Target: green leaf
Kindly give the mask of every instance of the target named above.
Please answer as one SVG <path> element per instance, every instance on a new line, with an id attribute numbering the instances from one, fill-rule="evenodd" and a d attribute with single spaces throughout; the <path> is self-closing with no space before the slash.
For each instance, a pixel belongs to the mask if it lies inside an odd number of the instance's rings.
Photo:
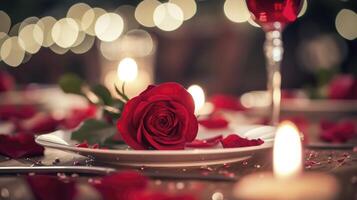
<path id="1" fill-rule="evenodd" d="M 94 86 L 91 89 L 91 91 L 95 94 L 102 100 L 105 105 L 111 105 L 113 102 L 112 96 L 110 92 L 105 86 L 99 84 Z"/>
<path id="2" fill-rule="evenodd" d="M 115 126 L 111 125 L 104 121 L 100 120 L 92 119 L 87 119 L 89 120 L 84 121 L 81 127 L 72 133 L 71 139 L 76 140 L 82 143 L 85 139 L 90 145 L 97 143 L 101 145 L 105 143 L 108 139 L 115 135 L 117 131 Z"/>
<path id="3" fill-rule="evenodd" d="M 120 141 L 118 140 L 114 140 L 114 136 L 113 136 L 109 138 L 103 143 L 105 144 L 102 144 L 102 146 L 113 149 L 122 149 L 123 147 L 127 148 L 127 146 L 125 142 L 121 140 Z"/>
<path id="4" fill-rule="evenodd" d="M 59 85 L 62 90 L 67 93 L 82 94 L 81 89 L 83 84 L 83 80 L 76 75 L 74 74 L 66 74 L 62 76 L 59 81 Z"/>

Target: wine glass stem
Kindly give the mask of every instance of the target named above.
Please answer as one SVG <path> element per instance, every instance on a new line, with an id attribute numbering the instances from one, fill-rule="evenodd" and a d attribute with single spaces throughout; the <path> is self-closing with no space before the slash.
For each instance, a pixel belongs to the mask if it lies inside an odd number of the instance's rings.
<path id="1" fill-rule="evenodd" d="M 271 108 L 271 125 L 277 125 L 279 122 L 280 109 L 281 97 L 281 76 L 280 67 L 284 49 L 283 48 L 283 44 L 281 36 L 281 31 L 277 30 L 273 30 L 275 31 L 270 31 L 266 33 L 266 40 L 264 46 L 264 50 L 266 58 L 267 66 L 267 86 L 269 97 Z"/>

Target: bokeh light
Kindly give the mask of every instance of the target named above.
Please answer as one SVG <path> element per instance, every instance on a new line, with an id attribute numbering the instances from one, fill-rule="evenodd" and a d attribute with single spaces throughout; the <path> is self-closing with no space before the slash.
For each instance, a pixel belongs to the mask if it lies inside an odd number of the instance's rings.
<path id="1" fill-rule="evenodd" d="M 110 42 L 100 41 L 102 42 L 98 43 L 100 52 L 101 52 L 102 56 L 108 60 L 114 61 L 118 61 L 121 57 L 120 52 L 120 45 L 122 38 L 120 38 L 114 41 Z"/>
<path id="2" fill-rule="evenodd" d="M 150 55 L 153 51 L 154 47 L 154 42 L 151 36 L 147 31 L 140 29 L 135 29 L 128 32 L 128 33 L 123 36 L 119 48 L 120 46 L 120 51 L 123 55 L 126 52 L 132 56 L 139 57 Z"/>
<path id="3" fill-rule="evenodd" d="M 137 77 L 138 71 L 138 67 L 136 61 L 132 58 L 131 58 L 128 57 L 121 60 L 118 66 L 117 72 L 119 80 L 127 82 L 134 81 Z"/>
<path id="4" fill-rule="evenodd" d="M 43 33 L 43 41 L 42 46 L 47 47 L 51 46 L 54 42 L 52 38 L 51 32 L 53 27 L 56 22 L 56 20 L 55 18 L 50 16 L 46 16 L 46 17 L 41 18 L 37 24 L 41 24 L 44 26 L 42 27 Z"/>
<path id="5" fill-rule="evenodd" d="M 99 46 L 102 56 L 109 60 L 116 61 L 120 59 L 124 56 L 135 57 L 143 57 L 149 55 L 153 52 L 154 48 L 154 42 L 151 36 L 147 31 L 140 29 L 135 29 L 128 32 L 124 35 L 118 39 L 112 42 L 101 42 Z"/>
<path id="6" fill-rule="evenodd" d="M 8 33 L 11 27 L 11 19 L 6 12 L 5 12 L 1 10 L 0 11 L 0 32 Z"/>
<path id="7" fill-rule="evenodd" d="M 73 44 L 72 46 L 71 44 L 71 47 L 75 47 L 81 44 L 84 40 L 86 36 L 86 33 L 82 31 L 79 31 L 78 34 L 78 36 L 76 40 Z"/>
<path id="8" fill-rule="evenodd" d="M 32 58 L 32 54 L 31 54 L 27 52 L 26 51 L 23 59 L 21 63 L 22 64 L 26 63 Z"/>
<path id="9" fill-rule="evenodd" d="M 55 43 L 49 47 L 53 52 L 57 54 L 62 55 L 66 53 L 71 49 L 67 48 L 64 48 L 60 46 Z"/>
<path id="10" fill-rule="evenodd" d="M 71 18 L 75 20 L 80 26 L 79 25 L 80 30 L 83 30 L 83 27 L 81 26 L 83 17 L 86 12 L 92 8 L 87 4 L 83 3 L 77 3 L 73 5 L 69 8 L 69 9 L 66 16 L 67 18 Z"/>
<path id="11" fill-rule="evenodd" d="M 0 54 L 1 59 L 8 65 L 14 67 L 15 67 L 19 66 L 22 62 L 24 58 L 25 54 L 25 51 L 21 48 L 19 38 L 15 36 L 14 37 L 10 37 L 4 41 L 4 42 L 1 47 Z"/>
<path id="12" fill-rule="evenodd" d="M 82 18 L 81 23 L 82 30 L 86 32 L 86 33 L 90 35 L 95 36 L 95 26 L 98 18 L 106 13 L 106 12 L 104 9 L 96 7 L 97 8 L 90 9 L 87 11 L 85 13 Z"/>
<path id="13" fill-rule="evenodd" d="M 20 38 L 20 46 L 27 52 L 31 54 L 34 54 L 38 52 L 42 45 L 43 44 L 44 36 L 42 29 L 36 24 L 30 24 L 21 29 L 18 37 Z"/>
<path id="14" fill-rule="evenodd" d="M 126 32 L 133 29 L 137 29 L 140 25 L 139 24 L 135 18 L 134 14 L 135 12 L 135 7 L 130 5 L 123 5 L 119 7 L 115 10 L 115 13 L 118 13 L 123 19 L 125 23 L 124 24 L 124 31 L 122 32 Z"/>
<path id="15" fill-rule="evenodd" d="M 183 13 L 184 19 L 185 20 L 187 20 L 191 18 L 196 14 L 197 10 L 197 5 L 195 1 L 196 0 L 169 0 L 169 2 L 178 5 L 181 9 Z"/>
<path id="16" fill-rule="evenodd" d="M 250 13 L 247 7 L 245 0 L 226 0 L 224 4 L 224 14 L 225 14 L 227 18 L 233 22 L 240 23 L 248 21 L 250 18 Z"/>
<path id="17" fill-rule="evenodd" d="M 124 22 L 121 16 L 115 13 L 106 13 L 98 18 L 95 25 L 95 32 L 97 36 L 100 40 L 109 42 L 112 41 L 116 40 L 122 33 L 124 28 Z"/>
<path id="18" fill-rule="evenodd" d="M 171 3 L 164 3 L 160 5 L 155 9 L 153 17 L 154 17 L 154 22 L 156 26 L 162 30 L 167 31 L 171 31 L 175 30 L 181 26 L 183 22 L 183 13 L 180 7 L 175 4 Z"/>
<path id="19" fill-rule="evenodd" d="M 353 40 L 357 38 L 357 15 L 354 11 L 347 9 L 342 9 L 337 15 L 335 22 L 335 25 L 338 33 L 344 38 L 348 40 Z"/>
<path id="20" fill-rule="evenodd" d="M 40 19 L 38 17 L 32 16 L 33 17 L 29 17 L 22 21 L 20 24 L 18 31 L 19 34 L 21 30 L 26 26 L 30 24 L 37 24 Z M 42 26 L 42 24 L 41 26 L 39 22 L 39 26 L 43 27 Z"/>
<path id="21" fill-rule="evenodd" d="M 0 51 L 1 49 L 2 44 L 10 37 L 5 33 L 3 32 L 0 32 Z M 2 59 L 0 55 L 0 57 L 0 62 Z"/>
<path id="22" fill-rule="evenodd" d="M 63 48 L 67 48 L 73 45 L 76 41 L 79 33 L 79 29 L 78 25 L 75 20 L 74 20 L 70 18 L 63 18 L 55 23 L 52 29 L 52 38 L 55 43 L 59 46 Z"/>
<path id="23" fill-rule="evenodd" d="M 158 0 L 142 0 L 144 1 L 140 2 L 136 8 L 135 13 L 135 17 L 138 22 L 142 25 L 146 27 L 154 27 L 155 25 L 153 18 L 154 12 L 157 7 L 161 4 Z"/>
<path id="24" fill-rule="evenodd" d="M 83 41 L 79 45 L 75 46 L 70 49 L 73 53 L 77 54 L 81 54 L 85 53 L 91 49 L 95 41 L 95 37 L 94 36 L 86 35 Z"/>
<path id="25" fill-rule="evenodd" d="M 8 34 L 10 36 L 17 36 L 19 32 L 19 30 L 21 23 L 16 23 L 16 24 L 12 26 Z"/>
<path id="26" fill-rule="evenodd" d="M 330 69 L 334 67 L 339 66 L 342 62 L 347 54 L 348 49 L 345 41 L 336 34 L 324 34 L 320 36 L 309 40 L 304 41 L 299 45 L 297 53 L 300 60 L 303 65 L 307 70 L 312 71 L 316 71 L 320 69 Z"/>

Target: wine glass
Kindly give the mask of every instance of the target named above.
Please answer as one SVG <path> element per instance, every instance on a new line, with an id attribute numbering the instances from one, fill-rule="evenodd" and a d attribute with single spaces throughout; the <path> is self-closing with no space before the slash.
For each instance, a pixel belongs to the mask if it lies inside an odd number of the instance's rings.
<path id="1" fill-rule="evenodd" d="M 272 113 L 271 120 L 271 125 L 277 125 L 279 122 L 281 95 L 281 78 L 280 67 L 284 49 L 283 46 L 281 34 L 286 25 L 296 20 L 301 8 L 302 8 L 303 0 L 246 0 L 247 6 L 251 13 L 252 19 L 262 27 L 266 34 L 266 40 L 264 46 L 264 50 L 267 63 L 267 86 Z"/>

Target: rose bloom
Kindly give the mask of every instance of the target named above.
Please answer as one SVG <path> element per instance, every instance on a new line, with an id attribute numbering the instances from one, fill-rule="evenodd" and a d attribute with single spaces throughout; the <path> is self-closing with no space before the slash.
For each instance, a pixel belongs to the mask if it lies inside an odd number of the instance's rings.
<path id="1" fill-rule="evenodd" d="M 184 149 L 185 143 L 193 141 L 197 137 L 198 125 L 197 119 L 194 113 L 194 102 L 191 95 L 187 91 L 187 90 L 177 83 L 164 83 L 157 86 L 152 85 L 139 95 L 129 100 L 124 107 L 121 118 L 117 121 L 117 128 L 123 139 L 131 148 L 138 150 L 150 149 L 165 150 L 173 150 Z"/>

